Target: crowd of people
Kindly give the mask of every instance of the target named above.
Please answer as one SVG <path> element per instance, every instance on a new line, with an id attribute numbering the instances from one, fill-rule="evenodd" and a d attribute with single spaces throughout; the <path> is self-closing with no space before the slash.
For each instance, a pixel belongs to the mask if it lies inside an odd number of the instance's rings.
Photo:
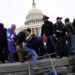
<path id="1" fill-rule="evenodd" d="M 48 21 L 49 17 L 45 15 L 44 15 L 42 19 L 44 21 L 44 25 L 43 23 L 41 30 L 41 35 L 39 36 L 35 34 L 32 33 L 30 28 L 20 31 L 16 36 L 15 28 L 16 30 L 16 25 L 14 24 L 12 24 L 10 28 L 6 29 L 5 27 L 4 29 L 4 24 L 2 23 L 0 23 L 0 62 L 2 63 L 9 62 L 11 63 L 16 62 L 18 61 L 23 62 L 29 58 L 30 56 L 32 59 L 32 65 L 33 69 L 38 69 L 37 64 L 38 60 L 37 62 L 39 56 L 42 56 L 47 54 L 56 53 L 50 57 L 55 58 L 60 58 L 67 57 L 71 55 L 74 55 L 75 53 L 75 18 L 72 23 L 71 21 L 70 23 L 70 19 L 68 18 L 65 19 L 63 24 L 62 19 L 62 17 L 57 17 L 56 19 L 56 23 L 54 23 L 50 21 Z"/>

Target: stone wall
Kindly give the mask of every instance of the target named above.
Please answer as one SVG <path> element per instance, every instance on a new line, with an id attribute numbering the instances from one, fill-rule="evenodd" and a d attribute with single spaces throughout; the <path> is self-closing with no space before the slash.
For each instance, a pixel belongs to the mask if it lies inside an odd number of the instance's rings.
<path id="1" fill-rule="evenodd" d="M 38 71 L 37 72 L 32 70 L 32 67 L 30 67 L 28 62 L 22 63 L 18 62 L 16 63 L 12 63 L 0 64 L 0 75 L 48 75 L 49 73 L 49 72 L 53 71 L 51 63 L 49 59 L 47 58 L 48 59 L 43 59 L 38 61 L 38 66 L 42 69 Z M 75 75 L 75 56 L 72 56 L 68 58 L 56 59 L 57 58 L 52 59 L 54 65 L 57 73 L 59 74 L 57 75 Z"/>
<path id="2" fill-rule="evenodd" d="M 14 63 L 10 64 L 10 63 L 5 64 L 1 64 L 0 67 L 0 75 L 28 75 L 29 71 L 28 73 L 29 69 L 29 66 L 27 62 L 25 63 L 21 63 L 17 62 L 19 63 Z"/>

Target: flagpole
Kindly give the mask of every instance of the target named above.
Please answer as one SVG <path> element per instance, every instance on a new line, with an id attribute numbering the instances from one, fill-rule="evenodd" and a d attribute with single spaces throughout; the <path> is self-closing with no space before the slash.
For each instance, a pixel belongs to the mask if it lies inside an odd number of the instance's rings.
<path id="1" fill-rule="evenodd" d="M 52 67 L 55 73 L 55 75 L 57 75 L 57 73 L 52 60 L 49 54 L 49 58 L 51 62 Z"/>

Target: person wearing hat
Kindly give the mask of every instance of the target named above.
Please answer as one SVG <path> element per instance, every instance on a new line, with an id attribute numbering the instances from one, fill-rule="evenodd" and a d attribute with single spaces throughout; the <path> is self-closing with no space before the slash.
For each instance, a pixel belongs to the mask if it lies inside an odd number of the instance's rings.
<path id="1" fill-rule="evenodd" d="M 48 21 L 49 17 L 45 15 L 43 17 L 44 24 L 42 26 L 41 32 L 41 36 L 44 37 L 44 35 L 47 39 L 46 46 L 48 54 L 49 53 L 54 53 L 55 51 L 55 47 L 53 35 L 54 33 L 53 23 L 50 21 Z"/>
<path id="2" fill-rule="evenodd" d="M 57 19 L 61 20 L 62 18 L 63 17 L 58 17 L 55 19 L 59 20 Z"/>
<path id="3" fill-rule="evenodd" d="M 56 46 L 57 50 L 57 56 L 58 58 L 62 58 L 64 55 L 65 50 L 66 48 L 66 44 L 65 31 L 64 25 L 61 20 L 62 20 L 62 17 L 57 17 L 56 19 L 56 23 L 54 25 L 54 32 L 57 43 L 57 48 Z"/>

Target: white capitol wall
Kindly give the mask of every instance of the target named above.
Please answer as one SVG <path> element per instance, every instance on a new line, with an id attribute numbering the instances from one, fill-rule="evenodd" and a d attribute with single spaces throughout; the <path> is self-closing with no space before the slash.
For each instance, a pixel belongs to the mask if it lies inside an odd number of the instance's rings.
<path id="1" fill-rule="evenodd" d="M 26 25 L 21 27 L 17 29 L 16 30 L 16 34 L 17 34 L 24 29 L 31 28 L 32 33 L 34 33 L 38 35 L 42 34 L 41 33 L 41 29 L 43 22 L 41 23 L 39 25 L 39 23 L 31 25 Z"/>

